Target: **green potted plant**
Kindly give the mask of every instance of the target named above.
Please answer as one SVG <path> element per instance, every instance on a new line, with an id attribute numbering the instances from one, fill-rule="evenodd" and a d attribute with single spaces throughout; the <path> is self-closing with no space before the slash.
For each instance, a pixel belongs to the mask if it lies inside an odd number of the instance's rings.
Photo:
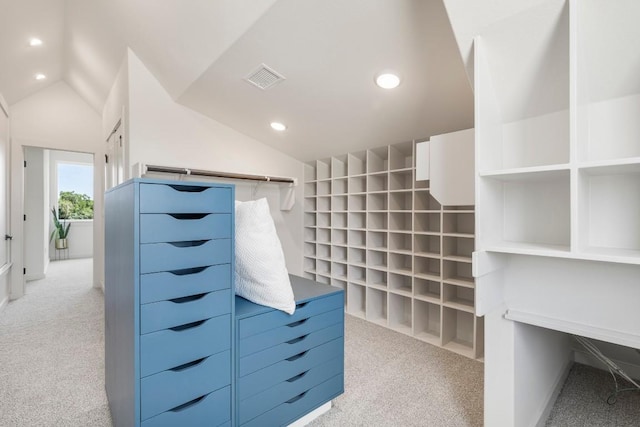
<path id="1" fill-rule="evenodd" d="M 67 238 L 71 224 L 64 221 L 60 221 L 58 217 L 58 213 L 55 207 L 51 210 L 53 215 L 54 229 L 51 234 L 50 241 L 55 238 L 55 249 L 68 249 L 68 243 Z"/>

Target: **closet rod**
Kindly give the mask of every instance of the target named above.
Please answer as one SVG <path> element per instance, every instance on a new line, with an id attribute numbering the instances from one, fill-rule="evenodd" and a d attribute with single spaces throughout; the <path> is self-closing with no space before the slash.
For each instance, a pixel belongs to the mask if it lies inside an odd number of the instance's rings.
<path id="1" fill-rule="evenodd" d="M 292 184 L 296 185 L 298 181 L 294 178 L 286 177 L 280 177 L 235 173 L 211 171 L 194 169 L 172 167 L 152 165 L 145 165 L 146 172 L 174 173 L 174 174 L 191 175 L 230 179 L 247 180 L 264 182 L 281 183 Z"/>

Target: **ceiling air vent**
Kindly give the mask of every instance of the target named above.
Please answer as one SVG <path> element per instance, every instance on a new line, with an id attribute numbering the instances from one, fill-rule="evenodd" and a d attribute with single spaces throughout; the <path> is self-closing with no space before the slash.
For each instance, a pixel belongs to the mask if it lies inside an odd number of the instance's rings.
<path id="1" fill-rule="evenodd" d="M 264 64 L 261 64 L 260 66 L 246 77 L 245 78 L 246 81 L 263 90 L 265 90 L 271 87 L 285 79 L 285 77 L 275 71 Z"/>

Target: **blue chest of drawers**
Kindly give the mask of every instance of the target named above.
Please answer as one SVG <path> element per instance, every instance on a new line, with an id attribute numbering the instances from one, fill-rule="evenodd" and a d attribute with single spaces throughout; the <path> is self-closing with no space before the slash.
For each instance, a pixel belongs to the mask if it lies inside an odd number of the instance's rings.
<path id="1" fill-rule="evenodd" d="M 234 187 L 229 185 L 136 179 L 108 191 L 105 196 L 105 372 L 107 394 L 114 426 L 212 426 L 233 424 L 234 404 L 232 389 L 234 350 L 234 292 L 233 283 Z"/>
<path id="2" fill-rule="evenodd" d="M 296 302 L 296 312 L 292 315 L 253 303 L 236 296 L 236 335 L 235 339 L 236 355 L 236 422 L 241 426 L 271 427 L 287 425 L 326 403 L 344 392 L 344 294 L 342 290 L 291 275 L 291 280 Z"/>

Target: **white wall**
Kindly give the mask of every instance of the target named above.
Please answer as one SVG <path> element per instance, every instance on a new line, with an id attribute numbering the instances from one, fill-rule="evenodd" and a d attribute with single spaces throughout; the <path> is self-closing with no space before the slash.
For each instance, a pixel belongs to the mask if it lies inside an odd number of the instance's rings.
<path id="1" fill-rule="evenodd" d="M 128 60 L 129 113 L 128 120 L 128 152 L 129 166 L 138 163 L 242 173 L 287 176 L 298 178 L 299 182 L 303 182 L 303 164 L 296 160 L 264 144 L 174 102 L 169 95 L 133 52 L 129 51 Z M 295 190 L 296 203 L 291 211 L 280 211 L 279 188 L 273 184 L 248 185 L 237 184 L 238 199 L 267 197 L 285 255 L 289 272 L 302 275 L 302 242 L 303 194 L 301 183 Z M 114 107 L 114 99 L 119 98 L 125 109 L 127 100 L 117 86 L 123 87 L 126 83 L 122 79 L 112 91 L 109 101 L 109 112 L 118 111 L 117 103 Z"/>
<path id="2" fill-rule="evenodd" d="M 49 227 L 50 213 L 48 209 L 49 205 L 49 175 L 44 173 L 48 171 L 48 150 L 31 147 L 25 147 L 24 156 L 27 166 L 24 170 L 24 212 L 26 216 L 24 235 L 25 254 L 24 263 L 26 270 L 26 281 L 44 278 L 48 267 L 49 237 Z"/>
<path id="3" fill-rule="evenodd" d="M 12 118 L 12 142 L 11 227 L 14 237 L 12 252 L 14 263 L 11 281 L 11 298 L 16 299 L 24 294 L 22 270 L 23 266 L 23 245 L 24 233 L 22 217 L 23 213 L 23 178 L 22 173 L 23 147 L 29 146 L 91 153 L 95 154 L 94 175 L 94 194 L 98 195 L 103 193 L 103 178 L 105 145 L 102 138 L 102 124 L 100 116 L 87 104 L 64 82 L 58 82 L 11 106 Z M 103 271 L 102 240 L 94 238 L 94 286 L 100 283 Z M 102 197 L 95 197 L 94 205 L 96 212 L 102 212 Z M 94 233 L 103 228 L 102 217 L 96 217 L 95 221 Z"/>

